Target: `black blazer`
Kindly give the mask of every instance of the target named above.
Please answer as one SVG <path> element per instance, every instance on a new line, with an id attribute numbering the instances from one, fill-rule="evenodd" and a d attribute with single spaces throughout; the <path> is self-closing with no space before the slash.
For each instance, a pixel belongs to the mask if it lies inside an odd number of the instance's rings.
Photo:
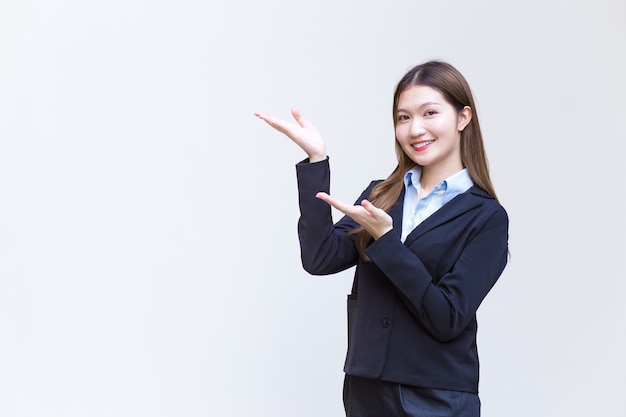
<path id="1" fill-rule="evenodd" d="M 365 262 L 355 249 L 353 236 L 346 233 L 358 225 L 346 215 L 334 225 L 330 205 L 314 197 L 318 191 L 329 192 L 330 170 L 328 160 L 315 163 L 302 162 L 296 165 L 301 215 L 298 224 L 302 262 L 306 271 L 315 275 L 333 274 L 356 265 L 353 291 L 348 297 L 348 350 L 344 370 L 351 375 L 380 379 L 417 386 L 478 393 L 479 366 L 476 339 L 477 328 L 476 313 L 480 304 L 501 274 L 507 262 L 508 242 L 508 218 L 505 210 L 488 194 L 476 186 L 456 197 L 426 219 L 411 232 L 404 243 L 400 241 L 403 200 L 402 195 L 390 211 L 395 228 L 371 244 L 365 249 L 372 262 Z M 377 182 L 372 182 L 356 202 L 366 199 Z"/>

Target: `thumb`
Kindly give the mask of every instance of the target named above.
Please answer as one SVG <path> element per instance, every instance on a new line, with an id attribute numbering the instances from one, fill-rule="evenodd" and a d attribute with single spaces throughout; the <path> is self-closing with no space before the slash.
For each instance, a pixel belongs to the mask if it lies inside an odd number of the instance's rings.
<path id="1" fill-rule="evenodd" d="M 382 210 L 375 206 L 370 202 L 366 199 L 365 199 L 361 201 L 361 206 L 367 210 L 369 214 L 375 215 L 380 214 L 378 213 Z"/>
<path id="2" fill-rule="evenodd" d="M 293 117 L 298 123 L 301 127 L 307 128 L 311 128 L 313 126 L 312 125 L 308 120 L 303 117 L 300 111 L 294 108 L 292 108 L 291 112 Z"/>

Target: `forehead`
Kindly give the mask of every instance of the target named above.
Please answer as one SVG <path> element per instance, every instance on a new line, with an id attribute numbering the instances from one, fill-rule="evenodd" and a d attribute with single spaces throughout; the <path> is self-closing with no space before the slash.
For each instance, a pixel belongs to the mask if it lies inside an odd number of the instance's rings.
<path id="1" fill-rule="evenodd" d="M 431 104 L 444 105 L 448 104 L 442 94 L 437 90 L 429 86 L 415 85 L 404 90 L 400 95 L 398 101 L 398 109 L 419 107 L 426 104 Z"/>

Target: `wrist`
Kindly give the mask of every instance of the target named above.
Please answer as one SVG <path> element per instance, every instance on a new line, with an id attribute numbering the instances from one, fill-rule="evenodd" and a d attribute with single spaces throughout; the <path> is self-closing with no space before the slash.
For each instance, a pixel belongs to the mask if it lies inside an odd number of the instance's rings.
<path id="1" fill-rule="evenodd" d="M 394 227 L 390 226 L 380 230 L 375 234 L 377 235 L 372 234 L 373 238 L 376 240 L 377 240 L 391 231 L 393 228 Z"/>
<path id="2" fill-rule="evenodd" d="M 309 163 L 313 163 L 322 161 L 326 159 L 327 157 L 326 153 L 321 155 L 308 155 Z"/>

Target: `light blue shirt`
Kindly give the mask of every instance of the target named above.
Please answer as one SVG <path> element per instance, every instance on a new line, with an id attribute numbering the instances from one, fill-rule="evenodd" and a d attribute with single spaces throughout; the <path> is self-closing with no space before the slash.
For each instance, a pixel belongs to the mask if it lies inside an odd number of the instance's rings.
<path id="1" fill-rule="evenodd" d="M 455 197 L 465 192 L 474 185 L 466 169 L 461 170 L 437 184 L 428 195 L 421 197 L 419 181 L 421 176 L 421 167 L 416 166 L 404 175 L 405 192 L 403 210 L 402 228 L 401 241 L 404 242 L 409 233 L 424 220 L 435 212 L 444 205 Z"/>

